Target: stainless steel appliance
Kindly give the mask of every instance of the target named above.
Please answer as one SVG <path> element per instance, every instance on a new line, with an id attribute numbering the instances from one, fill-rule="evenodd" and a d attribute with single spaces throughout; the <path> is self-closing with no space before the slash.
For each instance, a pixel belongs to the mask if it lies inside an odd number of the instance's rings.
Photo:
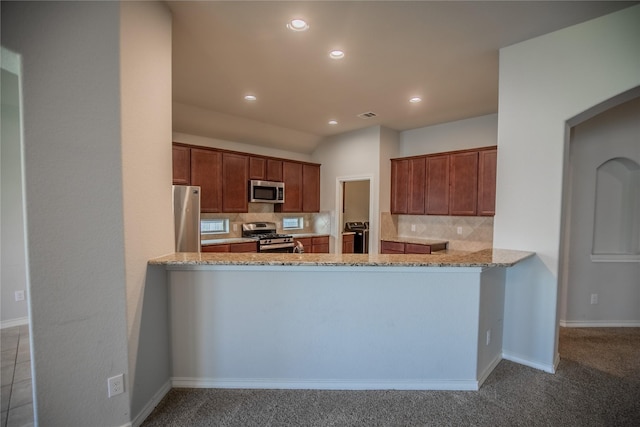
<path id="1" fill-rule="evenodd" d="M 293 253 L 296 245 L 291 235 L 281 234 L 276 233 L 276 224 L 272 222 L 255 222 L 251 223 L 246 223 L 242 225 L 242 237 L 251 238 L 258 240 L 258 252 L 282 252 Z"/>
<path id="2" fill-rule="evenodd" d="M 369 239 L 369 222 L 345 222 L 345 231 L 350 232 L 355 232 L 354 241 L 354 253 L 368 253 Z"/>
<path id="3" fill-rule="evenodd" d="M 284 203 L 284 192 L 285 188 L 283 182 L 279 182 L 255 180 L 251 180 L 249 183 L 249 202 L 276 203 Z"/>
<path id="4" fill-rule="evenodd" d="M 201 252 L 200 231 L 200 186 L 189 186 L 173 185 L 173 207 L 175 231 L 175 252 Z"/>

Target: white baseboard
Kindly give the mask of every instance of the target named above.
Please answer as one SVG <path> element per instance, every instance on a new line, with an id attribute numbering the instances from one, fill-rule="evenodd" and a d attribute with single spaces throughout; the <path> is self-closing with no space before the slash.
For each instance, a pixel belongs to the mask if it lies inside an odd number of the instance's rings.
<path id="1" fill-rule="evenodd" d="M 498 354 L 487 367 L 479 376 L 478 383 L 478 388 L 481 386 L 495 368 L 502 359 L 502 355 Z"/>
<path id="2" fill-rule="evenodd" d="M 502 355 L 503 359 L 527 366 L 550 373 L 555 373 L 556 369 L 556 363 L 550 365 L 532 361 L 520 356 L 514 354 L 503 352 Z M 559 359 L 556 356 L 556 361 Z"/>
<path id="3" fill-rule="evenodd" d="M 172 384 L 173 388 L 229 388 L 252 389 L 306 389 L 329 390 L 455 390 L 476 391 L 479 387 L 479 382 L 475 380 L 444 380 L 422 381 L 386 381 L 328 380 L 303 380 L 293 381 L 285 379 L 230 379 L 208 378 L 172 377 Z"/>
<path id="4" fill-rule="evenodd" d="M 4 320 L 0 322 L 1 324 L 0 329 L 2 329 L 29 324 L 29 318 L 27 317 L 23 317 L 19 318 L 6 320 Z"/>
<path id="5" fill-rule="evenodd" d="M 132 421 L 130 426 L 135 427 L 139 427 L 151 413 L 155 408 L 171 389 L 171 379 L 165 383 Z"/>
<path id="6" fill-rule="evenodd" d="M 607 321 L 571 321 L 561 320 L 559 323 L 561 327 L 577 328 L 596 327 L 640 327 L 640 320 L 629 320 Z"/>

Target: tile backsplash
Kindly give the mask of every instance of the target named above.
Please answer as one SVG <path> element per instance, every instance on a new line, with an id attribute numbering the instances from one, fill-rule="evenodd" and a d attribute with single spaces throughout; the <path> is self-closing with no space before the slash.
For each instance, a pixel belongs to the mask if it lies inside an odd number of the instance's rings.
<path id="1" fill-rule="evenodd" d="M 400 237 L 443 239 L 449 241 L 449 249 L 457 250 L 474 251 L 493 247 L 493 217 L 463 216 L 402 215 L 393 215 L 385 211 L 381 215 L 381 239 Z"/>
<path id="2" fill-rule="evenodd" d="M 304 229 L 286 230 L 290 234 L 304 233 L 331 234 L 331 217 L 329 212 L 311 213 L 279 213 L 273 212 L 273 205 L 262 203 L 249 203 L 249 213 L 201 213 L 201 219 L 229 219 L 229 233 L 223 234 L 202 234 L 202 240 L 233 238 L 241 237 L 242 233 L 242 224 L 250 222 L 275 222 L 278 233 L 282 233 L 282 219 L 292 217 L 303 217 Z"/>

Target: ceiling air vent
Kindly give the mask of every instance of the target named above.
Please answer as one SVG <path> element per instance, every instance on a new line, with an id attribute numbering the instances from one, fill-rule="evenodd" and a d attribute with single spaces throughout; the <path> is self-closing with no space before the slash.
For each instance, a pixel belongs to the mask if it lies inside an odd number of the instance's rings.
<path id="1" fill-rule="evenodd" d="M 372 118 L 377 117 L 376 113 L 372 112 L 367 112 L 359 114 L 356 116 L 362 119 L 368 119 Z"/>

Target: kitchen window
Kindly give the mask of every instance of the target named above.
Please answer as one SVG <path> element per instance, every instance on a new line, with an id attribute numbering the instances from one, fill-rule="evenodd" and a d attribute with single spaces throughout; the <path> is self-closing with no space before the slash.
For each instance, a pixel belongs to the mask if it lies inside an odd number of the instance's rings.
<path id="1" fill-rule="evenodd" d="M 200 229 L 201 234 L 224 234 L 229 233 L 229 219 L 204 219 L 206 220 L 201 220 Z"/>
<path id="2" fill-rule="evenodd" d="M 282 225 L 283 230 L 303 229 L 304 227 L 304 221 L 302 217 L 296 217 L 292 218 L 283 218 Z"/>

